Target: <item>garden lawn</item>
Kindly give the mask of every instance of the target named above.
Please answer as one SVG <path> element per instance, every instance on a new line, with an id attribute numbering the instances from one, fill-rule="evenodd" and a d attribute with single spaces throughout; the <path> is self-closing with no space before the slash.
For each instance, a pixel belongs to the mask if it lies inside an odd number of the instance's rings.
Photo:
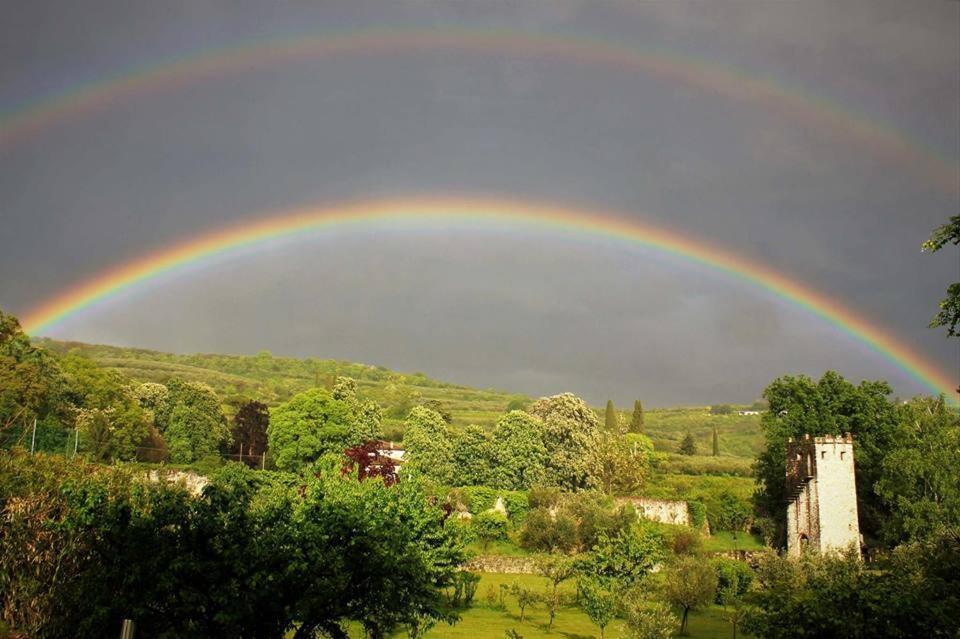
<path id="1" fill-rule="evenodd" d="M 487 605 L 487 593 L 491 590 L 498 595 L 500 584 L 509 585 L 517 582 L 536 591 L 544 591 L 548 585 L 545 579 L 534 575 L 515 575 L 483 573 L 472 608 L 460 611 L 461 620 L 454 625 L 438 624 L 426 634 L 427 639 L 454 638 L 487 639 L 503 639 L 507 630 L 514 629 L 525 639 L 549 638 L 576 639 L 599 639 L 599 631 L 582 611 L 572 603 L 576 588 L 572 581 L 564 582 L 559 588 L 570 597 L 571 603 L 558 611 L 552 631 L 547 629 L 548 613 L 542 605 L 528 607 L 522 624 L 519 620 L 520 613 L 513 595 L 506 594 L 506 609 L 502 610 Z M 717 605 L 709 609 L 691 614 L 689 624 L 690 636 L 694 639 L 726 639 L 732 636 L 732 627 L 723 619 L 723 609 Z M 613 639 L 622 636 L 623 622 L 617 619 L 606 628 L 605 637 Z M 406 637 L 405 633 L 399 633 L 396 637 Z M 748 638 L 738 631 L 738 637 Z"/>

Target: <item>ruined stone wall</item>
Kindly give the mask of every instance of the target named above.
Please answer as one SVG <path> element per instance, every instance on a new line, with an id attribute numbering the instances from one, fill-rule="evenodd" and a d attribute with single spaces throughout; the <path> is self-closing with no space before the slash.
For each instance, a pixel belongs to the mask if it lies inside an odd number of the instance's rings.
<path id="1" fill-rule="evenodd" d="M 686 501 L 665 500 L 633 497 L 616 498 L 616 506 L 631 504 L 637 511 L 639 516 L 649 520 L 661 523 L 692 526 L 692 518 Z"/>
<path id="2" fill-rule="evenodd" d="M 465 569 L 474 572 L 478 572 L 508 574 L 536 574 L 536 566 L 533 559 L 525 557 L 517 557 L 493 555 L 477 556 L 465 564 Z"/>

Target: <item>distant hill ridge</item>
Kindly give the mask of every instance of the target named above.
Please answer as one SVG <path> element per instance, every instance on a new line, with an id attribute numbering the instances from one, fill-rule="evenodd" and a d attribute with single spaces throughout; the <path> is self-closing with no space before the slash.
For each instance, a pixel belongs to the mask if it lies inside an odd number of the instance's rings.
<path id="1" fill-rule="evenodd" d="M 175 377 L 207 383 L 220 395 L 229 411 L 247 399 L 255 399 L 274 406 L 309 388 L 330 386 L 337 375 L 356 379 L 361 394 L 380 403 L 387 412 L 388 434 L 397 434 L 401 411 L 391 410 L 404 403 L 438 402 L 450 414 L 453 426 L 480 425 L 490 429 L 508 408 L 523 406 L 532 401 L 528 395 L 490 389 L 486 390 L 435 380 L 420 372 L 400 373 L 384 367 L 329 359 L 281 357 L 265 351 L 255 355 L 195 354 L 176 354 L 141 348 L 91 344 L 42 338 L 34 341 L 39 345 L 61 355 L 73 353 L 92 359 L 102 366 L 115 370 L 134 381 L 164 383 Z M 713 427 L 720 431 L 721 455 L 753 458 L 761 446 L 760 417 L 755 415 L 712 415 L 708 407 L 652 408 L 646 412 L 646 431 L 660 451 L 673 451 L 688 431 L 695 435 L 700 453 L 710 453 Z M 625 410 L 620 413 L 629 423 L 630 413 Z"/>

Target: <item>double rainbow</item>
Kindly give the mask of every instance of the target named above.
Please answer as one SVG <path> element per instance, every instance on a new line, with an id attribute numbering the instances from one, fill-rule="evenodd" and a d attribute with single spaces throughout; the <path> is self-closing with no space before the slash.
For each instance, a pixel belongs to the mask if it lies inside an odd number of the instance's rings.
<path id="1" fill-rule="evenodd" d="M 448 197 L 374 200 L 275 212 L 253 221 L 198 237 L 114 268 L 77 285 L 29 312 L 24 318 L 25 331 L 35 335 L 122 291 L 140 286 L 187 266 L 246 247 L 297 235 L 341 229 L 383 228 L 392 226 L 436 228 L 455 223 L 471 228 L 486 227 L 501 229 L 534 228 L 566 232 L 578 236 L 606 238 L 646 247 L 714 269 L 770 292 L 821 318 L 888 359 L 932 392 L 941 393 L 956 402 L 956 381 L 880 326 L 865 319 L 841 303 L 769 267 L 704 242 L 610 212 L 578 209 L 541 203 L 495 199 Z"/>

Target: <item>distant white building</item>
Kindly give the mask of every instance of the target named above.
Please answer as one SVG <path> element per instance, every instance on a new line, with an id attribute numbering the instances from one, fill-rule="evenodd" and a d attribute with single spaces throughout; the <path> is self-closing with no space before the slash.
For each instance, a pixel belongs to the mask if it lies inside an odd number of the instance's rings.
<path id="1" fill-rule="evenodd" d="M 738 409 L 737 414 L 741 416 L 760 415 L 762 411 L 754 410 L 739 410 Z"/>

